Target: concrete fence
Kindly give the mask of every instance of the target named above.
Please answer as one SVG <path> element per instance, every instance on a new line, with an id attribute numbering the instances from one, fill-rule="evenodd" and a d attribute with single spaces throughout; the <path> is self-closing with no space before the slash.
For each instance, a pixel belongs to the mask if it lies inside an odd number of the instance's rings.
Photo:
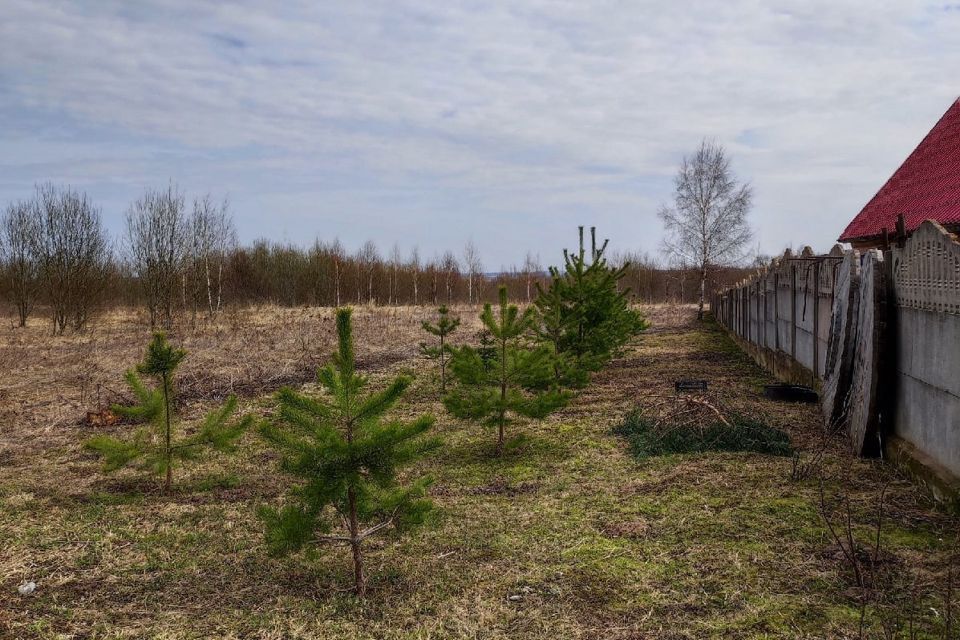
<path id="1" fill-rule="evenodd" d="M 716 318 L 741 340 L 741 345 L 761 364 L 783 380 L 814 386 L 824 373 L 830 332 L 831 313 L 835 292 L 837 270 L 843 259 L 843 253 L 838 246 L 828 255 L 818 256 L 808 247 L 795 257 L 789 250 L 771 264 L 735 287 L 714 294 L 711 303 Z"/>
<path id="2" fill-rule="evenodd" d="M 954 502 L 960 494 L 960 242 L 939 225 L 927 220 L 902 245 L 883 251 L 843 251 L 838 244 L 828 255 L 816 255 L 807 247 L 798 256 L 788 252 L 733 288 L 715 292 L 710 303 L 716 319 L 730 331 L 742 348 L 781 380 L 823 389 L 832 406 L 823 408 L 827 427 L 846 429 L 857 454 L 882 454 L 900 463 L 929 485 L 936 496 Z"/>

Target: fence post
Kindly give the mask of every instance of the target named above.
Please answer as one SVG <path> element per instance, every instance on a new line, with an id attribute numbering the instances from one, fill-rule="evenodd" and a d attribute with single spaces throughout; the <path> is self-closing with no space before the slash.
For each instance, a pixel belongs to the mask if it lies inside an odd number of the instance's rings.
<path id="1" fill-rule="evenodd" d="M 797 306 L 796 302 L 797 282 L 797 273 L 796 264 L 792 262 L 791 267 L 791 349 L 790 354 L 795 360 L 796 354 L 797 317 Z"/>
<path id="2" fill-rule="evenodd" d="M 774 301 L 773 299 L 774 307 L 775 351 L 780 351 L 779 328 L 779 264 L 777 269 L 774 273 Z"/>
<path id="3" fill-rule="evenodd" d="M 761 333 L 761 319 L 762 315 L 761 310 L 762 299 L 761 294 L 761 280 L 758 275 L 756 290 L 757 290 L 756 329 L 756 344 L 760 345 L 762 344 Z"/>
<path id="4" fill-rule="evenodd" d="M 819 354 L 820 348 L 819 327 L 820 323 L 819 319 L 820 315 L 820 271 L 821 263 L 818 261 L 814 263 L 814 288 L 813 331 L 813 372 L 815 378 L 820 378 L 820 373 Z"/>

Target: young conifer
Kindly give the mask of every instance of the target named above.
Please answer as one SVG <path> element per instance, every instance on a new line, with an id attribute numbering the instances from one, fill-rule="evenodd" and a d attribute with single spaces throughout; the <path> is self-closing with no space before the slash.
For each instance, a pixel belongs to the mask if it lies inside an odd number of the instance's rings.
<path id="1" fill-rule="evenodd" d="M 298 484 L 290 490 L 285 504 L 278 509 L 263 507 L 259 514 L 265 525 L 267 542 L 272 553 L 279 555 L 297 551 L 316 543 L 342 544 L 351 547 L 356 594 L 363 596 L 366 590 L 362 545 L 367 538 L 389 527 L 401 528 L 421 523 L 433 505 L 424 497 L 430 479 L 422 478 L 402 487 L 396 477 L 398 470 L 418 457 L 436 442 L 418 438 L 432 426 L 433 416 L 424 415 L 410 422 L 384 421 L 383 415 L 402 397 L 411 379 L 401 376 L 380 392 L 363 394 L 367 378 L 355 372 L 351 309 L 337 309 L 336 316 L 339 347 L 330 364 L 318 371 L 318 380 L 328 395 L 314 399 L 285 388 L 278 395 L 279 409 L 276 419 L 262 426 L 261 433 L 282 455 L 281 470 L 298 478 Z M 346 531 L 330 533 L 338 524 Z"/>
<path id="2" fill-rule="evenodd" d="M 175 462 L 194 459 L 201 447 L 208 446 L 223 452 L 232 451 L 236 441 L 251 424 L 252 416 L 246 416 L 237 421 L 230 421 L 237 408 L 237 398 L 231 395 L 222 406 L 208 413 L 195 434 L 181 439 L 176 439 L 178 428 L 174 405 L 174 373 L 186 354 L 184 350 L 175 348 L 168 343 L 163 332 L 157 332 L 149 345 L 143 362 L 126 373 L 125 378 L 138 402 L 132 406 L 112 406 L 115 412 L 137 422 L 149 423 L 149 427 L 139 429 L 130 440 L 122 440 L 104 435 L 95 437 L 86 442 L 86 447 L 100 454 L 105 460 L 104 471 L 111 472 L 133 463 L 158 475 L 164 475 L 164 491 L 168 492 L 172 485 L 172 470 Z M 148 388 L 139 375 L 151 377 L 158 383 L 156 388 Z"/>
<path id="3" fill-rule="evenodd" d="M 564 270 L 550 267 L 551 283 L 545 290 L 538 284 L 538 296 L 534 304 L 539 312 L 538 335 L 542 340 L 551 345 L 558 357 L 555 375 L 561 384 L 576 386 L 586 381 L 585 372 L 597 370 L 623 347 L 631 337 L 647 328 L 648 324 L 641 314 L 629 307 L 629 289 L 619 290 L 618 282 L 624 276 L 629 264 L 618 268 L 609 266 L 604 256 L 607 242 L 598 248 L 593 240 L 589 260 L 583 244 L 583 227 L 579 227 L 580 245 L 576 255 L 564 250 Z"/>
<path id="4" fill-rule="evenodd" d="M 460 323 L 460 319 L 450 315 L 449 310 L 445 305 L 441 305 L 438 310 L 438 319 L 436 324 L 432 324 L 427 321 L 422 322 L 422 329 L 438 338 L 438 345 L 432 346 L 421 342 L 421 352 L 426 358 L 438 361 L 441 381 L 441 394 L 446 394 L 446 370 L 450 354 L 454 348 L 446 340 L 448 336 L 456 330 Z"/>
<path id="5" fill-rule="evenodd" d="M 553 385 L 554 377 L 549 349 L 541 346 L 528 346 L 526 341 L 535 319 L 535 311 L 530 307 L 521 314 L 517 306 L 507 304 L 506 287 L 499 288 L 499 312 L 496 317 L 490 303 L 486 304 L 480 318 L 493 339 L 495 350 L 492 355 L 492 362 L 485 363 L 478 349 L 466 345 L 454 351 L 451 361 L 451 370 L 458 384 L 444 399 L 445 406 L 453 415 L 498 428 L 497 455 L 503 454 L 505 426 L 519 417 L 541 419 L 562 406 L 568 400 L 568 394 L 559 390 Z"/>

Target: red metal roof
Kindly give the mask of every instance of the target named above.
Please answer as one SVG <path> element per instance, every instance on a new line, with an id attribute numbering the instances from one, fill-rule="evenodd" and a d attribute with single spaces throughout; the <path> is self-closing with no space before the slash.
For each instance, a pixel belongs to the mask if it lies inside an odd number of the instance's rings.
<path id="1" fill-rule="evenodd" d="M 893 236 L 896 229 L 896 218 L 903 213 L 907 232 L 916 229 L 924 220 L 931 219 L 946 225 L 960 224 L 960 98 L 949 109 L 899 168 L 845 229 L 838 240 L 845 242 L 879 236 L 885 227 Z"/>

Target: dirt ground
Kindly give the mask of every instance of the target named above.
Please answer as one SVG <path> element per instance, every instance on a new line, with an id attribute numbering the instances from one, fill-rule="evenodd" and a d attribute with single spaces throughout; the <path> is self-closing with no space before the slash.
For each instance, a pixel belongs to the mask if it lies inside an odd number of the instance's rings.
<path id="1" fill-rule="evenodd" d="M 277 471 L 275 457 L 251 432 L 236 456 L 213 455 L 178 472 L 174 493 L 164 496 L 156 481 L 126 470 L 107 477 L 81 444 L 99 430 L 85 423 L 86 412 L 125 397 L 122 372 L 137 362 L 150 335 L 142 314 L 115 311 L 83 334 L 54 338 L 41 320 L 17 330 L 8 317 L 0 320 L 0 638 L 858 638 L 863 614 L 864 637 L 927 637 L 943 637 L 952 623 L 953 548 L 958 522 L 938 509 L 915 487 L 881 462 L 853 459 L 840 441 L 824 441 L 816 406 L 772 402 L 761 395 L 768 378 L 711 323 L 696 323 L 692 308 L 660 306 L 645 310 L 653 325 L 566 407 L 543 422 L 514 427 L 512 445 L 502 458 L 493 457 L 494 433 L 446 416 L 437 396 L 435 373 L 417 354 L 428 309 L 360 307 L 355 312 L 358 363 L 376 388 L 401 371 L 416 379 L 398 414 L 434 413 L 443 445 L 411 472 L 432 475 L 437 518 L 413 535 L 372 538 L 368 550 L 370 593 L 365 601 L 351 595 L 348 553 L 337 548 L 279 559 L 268 557 L 255 507 L 278 499 L 290 481 Z M 325 361 L 335 341 L 331 309 L 262 308 L 230 312 L 214 324 L 183 325 L 170 336 L 188 350 L 178 396 L 188 423 L 230 392 L 241 396 L 243 411 L 262 415 L 272 408 L 271 392 L 284 385 L 311 387 L 316 366 Z M 674 455 L 636 461 L 612 430 L 629 411 L 670 395 L 678 378 L 706 378 L 712 403 L 783 429 L 801 452 L 798 459 L 742 453 Z M 458 308 L 464 322 L 454 342 L 476 340 L 476 309 Z M 16 588 L 33 580 L 37 591 L 23 597 Z M 844 554 L 848 528 L 856 564 Z M 824 524 L 824 504 L 841 545 Z M 868 578 L 857 582 L 854 566 L 870 569 Z"/>

